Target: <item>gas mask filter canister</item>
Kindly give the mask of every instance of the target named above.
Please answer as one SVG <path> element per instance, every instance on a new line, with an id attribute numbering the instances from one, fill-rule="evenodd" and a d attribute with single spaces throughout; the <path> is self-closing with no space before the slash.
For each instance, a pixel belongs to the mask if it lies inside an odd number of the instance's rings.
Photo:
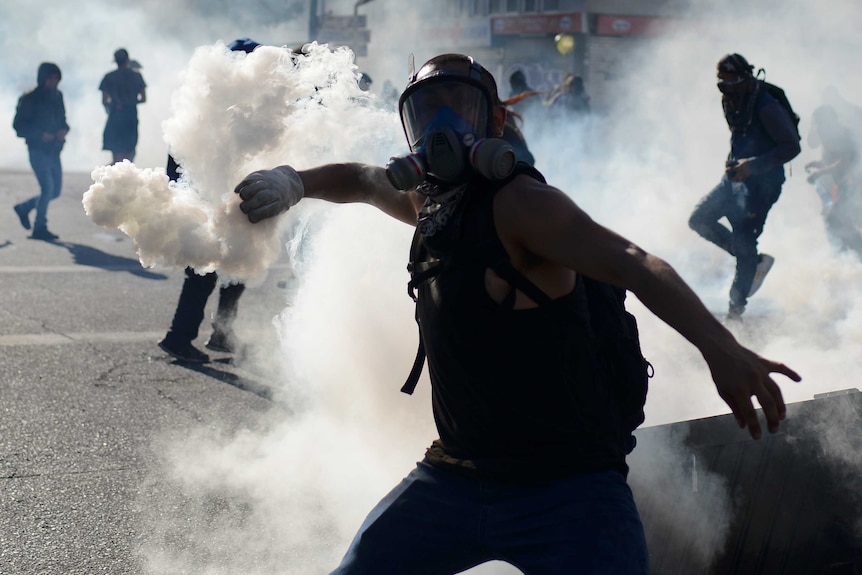
<path id="1" fill-rule="evenodd" d="M 516 158 L 512 146 L 504 140 L 497 138 L 480 139 L 473 144 L 465 154 L 457 148 L 453 149 L 448 139 L 440 138 L 439 142 L 430 148 L 428 156 L 434 160 L 426 160 L 424 153 L 414 153 L 392 157 L 386 166 L 386 175 L 392 185 L 398 190 L 411 190 L 426 180 L 429 172 L 427 165 L 434 165 L 432 174 L 445 183 L 458 183 L 458 176 L 466 172 L 463 168 L 465 163 L 481 176 L 489 180 L 503 180 L 511 174 L 516 164 Z"/>

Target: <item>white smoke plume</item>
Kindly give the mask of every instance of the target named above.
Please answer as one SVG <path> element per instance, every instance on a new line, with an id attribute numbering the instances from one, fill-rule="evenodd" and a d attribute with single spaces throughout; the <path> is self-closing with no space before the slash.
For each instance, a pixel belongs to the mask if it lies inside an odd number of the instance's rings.
<path id="1" fill-rule="evenodd" d="M 362 109 L 370 123 L 376 115 L 368 106 L 370 98 L 358 89 L 351 52 L 312 45 L 299 56 L 284 48 L 262 46 L 249 54 L 231 51 L 219 43 L 197 49 L 182 77 L 184 81 L 172 99 L 173 115 L 162 125 L 170 152 L 181 167 L 181 179 L 171 184 L 162 169 L 140 169 L 128 162 L 96 168 L 92 174 L 94 183 L 83 197 L 84 210 L 97 225 L 119 229 L 132 238 L 143 266 L 193 267 L 200 273 L 218 270 L 225 279 L 258 284 L 280 252 L 280 236 L 277 219 L 252 226 L 238 208 L 239 198 L 232 190 L 243 176 L 257 168 L 272 167 L 287 158 L 298 168 L 313 160 L 346 158 L 366 143 L 380 144 L 381 139 L 393 140 L 394 131 L 378 124 L 376 132 L 353 132 L 352 116 Z M 332 138 L 335 131 L 350 138 Z M 388 115 L 383 119 L 396 127 Z"/>

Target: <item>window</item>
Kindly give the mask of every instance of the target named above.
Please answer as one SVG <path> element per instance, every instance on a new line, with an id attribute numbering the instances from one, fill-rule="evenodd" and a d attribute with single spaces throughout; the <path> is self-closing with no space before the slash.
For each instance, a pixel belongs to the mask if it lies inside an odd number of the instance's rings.
<path id="1" fill-rule="evenodd" d="M 560 11 L 560 0 L 543 0 L 543 11 Z"/>
<path id="2" fill-rule="evenodd" d="M 523 12 L 538 12 L 538 0 L 524 0 Z"/>
<path id="3" fill-rule="evenodd" d="M 489 14 L 495 14 L 499 13 L 503 11 L 502 4 L 503 0 L 489 0 L 489 4 L 488 9 Z"/>
<path id="4" fill-rule="evenodd" d="M 506 0 L 506 12 L 518 12 L 519 10 L 519 0 Z"/>
<path id="5" fill-rule="evenodd" d="M 468 16 L 483 16 L 488 15 L 488 0 L 468 0 Z"/>

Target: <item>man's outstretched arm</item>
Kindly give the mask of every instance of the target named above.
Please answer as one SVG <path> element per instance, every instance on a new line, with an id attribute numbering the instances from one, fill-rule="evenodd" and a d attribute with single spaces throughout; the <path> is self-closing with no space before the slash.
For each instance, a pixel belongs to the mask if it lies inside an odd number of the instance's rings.
<path id="1" fill-rule="evenodd" d="M 374 206 L 391 216 L 411 225 L 415 225 L 419 208 L 423 205 L 421 197 L 414 191 L 403 192 L 396 189 L 388 182 L 384 168 L 357 163 L 327 164 L 326 165 L 298 172 L 289 166 L 281 166 L 273 169 L 253 172 L 244 178 L 235 188 L 242 200 L 240 207 L 252 223 L 279 215 L 294 205 L 304 197 L 326 200 L 335 203 L 366 203 Z"/>

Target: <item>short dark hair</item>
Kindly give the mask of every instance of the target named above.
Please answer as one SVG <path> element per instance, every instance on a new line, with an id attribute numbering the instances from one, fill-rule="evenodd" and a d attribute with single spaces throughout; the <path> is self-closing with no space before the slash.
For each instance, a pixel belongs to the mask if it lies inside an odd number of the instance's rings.
<path id="1" fill-rule="evenodd" d="M 121 66 L 125 64 L 129 61 L 129 55 L 127 50 L 123 48 L 119 48 L 121 49 L 116 50 L 114 54 L 114 58 L 116 63 Z"/>

